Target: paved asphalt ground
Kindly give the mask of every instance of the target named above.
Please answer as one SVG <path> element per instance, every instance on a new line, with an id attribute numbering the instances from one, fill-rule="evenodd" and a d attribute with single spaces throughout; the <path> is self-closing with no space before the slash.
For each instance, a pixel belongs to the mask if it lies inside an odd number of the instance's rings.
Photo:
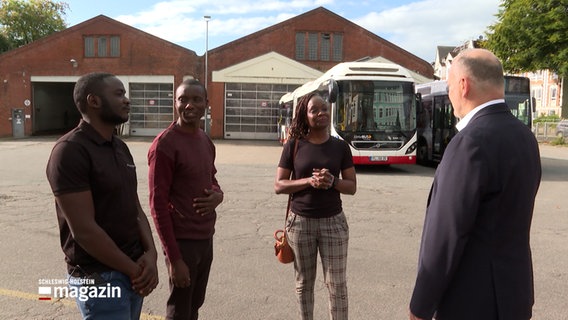
<path id="1" fill-rule="evenodd" d="M 273 193 L 273 181 L 281 148 L 276 142 L 261 142 L 216 140 L 218 177 L 225 194 L 225 200 L 218 210 L 217 231 L 215 237 L 215 254 L 207 297 L 200 319 L 211 320 L 270 320 L 297 319 L 292 265 L 280 265 L 274 257 L 272 233 L 283 225 L 286 196 Z M 350 318 L 357 320 L 382 320 L 407 319 L 407 307 L 415 276 L 417 257 L 426 200 L 435 169 L 419 166 L 357 167 L 358 190 L 355 196 L 343 196 L 345 209 L 350 226 L 350 243 L 348 267 Z M 59 241 L 53 199 L 45 177 L 45 165 L 56 137 L 41 137 L 18 140 L 0 140 L 0 281 L 0 319 L 79 319 L 73 300 L 68 299 L 44 301 L 39 300 L 38 289 L 40 281 L 65 279 L 65 268 Z M 531 240 L 534 259 L 536 299 L 533 320 L 568 320 L 568 148 L 540 145 L 544 173 L 536 204 Z M 160 274 L 160 286 L 145 300 L 142 319 L 163 319 L 167 292 L 167 276 L 164 261 L 161 255 L 158 262 Z M 146 154 L 150 140 L 130 138 L 126 140 L 136 160 L 141 201 L 148 215 L 148 199 Z M 316 287 L 316 319 L 327 319 L 326 291 L 320 271 Z"/>

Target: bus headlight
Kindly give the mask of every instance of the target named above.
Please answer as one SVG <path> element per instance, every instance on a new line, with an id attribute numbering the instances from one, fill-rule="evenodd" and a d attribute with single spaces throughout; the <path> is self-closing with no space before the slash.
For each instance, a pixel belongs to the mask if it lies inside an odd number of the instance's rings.
<path id="1" fill-rule="evenodd" d="M 410 154 L 415 152 L 417 146 L 417 142 L 415 142 L 406 150 L 405 154 Z"/>

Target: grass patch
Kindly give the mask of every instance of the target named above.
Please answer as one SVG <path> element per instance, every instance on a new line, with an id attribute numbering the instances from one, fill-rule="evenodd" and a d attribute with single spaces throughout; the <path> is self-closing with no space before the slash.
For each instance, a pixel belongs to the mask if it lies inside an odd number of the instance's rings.
<path id="1" fill-rule="evenodd" d="M 558 137 L 550 141 L 550 144 L 555 146 L 562 145 L 566 145 L 566 142 L 564 137 Z"/>

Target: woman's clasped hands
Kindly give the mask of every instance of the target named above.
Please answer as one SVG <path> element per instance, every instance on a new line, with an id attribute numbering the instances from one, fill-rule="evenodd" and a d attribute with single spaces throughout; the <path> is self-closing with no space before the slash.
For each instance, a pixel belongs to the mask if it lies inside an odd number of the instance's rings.
<path id="1" fill-rule="evenodd" d="M 324 189 L 326 190 L 332 187 L 335 177 L 331 174 L 329 170 L 325 168 L 322 169 L 314 168 L 312 173 L 312 177 L 311 178 L 310 183 L 313 188 L 320 189 Z"/>

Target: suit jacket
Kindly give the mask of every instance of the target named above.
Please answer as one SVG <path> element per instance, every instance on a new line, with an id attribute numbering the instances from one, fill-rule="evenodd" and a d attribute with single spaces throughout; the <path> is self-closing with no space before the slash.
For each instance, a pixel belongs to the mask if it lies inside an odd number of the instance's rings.
<path id="1" fill-rule="evenodd" d="M 471 120 L 468 125 L 451 140 L 437 169 L 429 197 L 421 243 L 417 278 L 410 306 L 412 313 L 429 320 L 435 312 L 438 320 L 457 319 L 462 320 L 531 319 L 534 300 L 532 263 L 529 236 L 535 197 L 540 183 L 541 168 L 538 144 L 529 128 L 513 116 L 506 104 L 495 104 L 480 110 Z"/>

